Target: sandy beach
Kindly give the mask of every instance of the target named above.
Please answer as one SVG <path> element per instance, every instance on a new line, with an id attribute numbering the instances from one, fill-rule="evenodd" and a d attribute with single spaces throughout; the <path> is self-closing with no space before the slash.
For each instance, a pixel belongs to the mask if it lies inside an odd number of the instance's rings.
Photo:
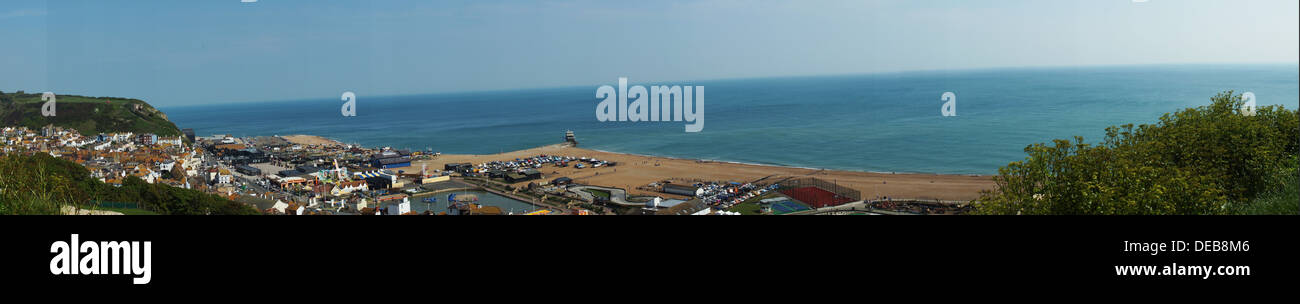
<path id="1" fill-rule="evenodd" d="M 319 136 L 307 135 L 289 135 L 285 136 L 280 136 L 280 137 L 293 144 L 313 146 L 312 145 L 318 146 L 339 145 L 343 145 L 342 143 Z"/>
<path id="2" fill-rule="evenodd" d="M 474 155 L 444 154 L 429 160 L 416 161 L 409 167 L 391 169 L 412 172 L 420 171 L 421 165 L 426 165 L 428 170 L 443 169 L 445 164 L 466 162 L 476 164 L 493 161 L 504 161 L 541 155 L 551 155 L 581 157 L 593 157 L 601 160 L 617 162 L 617 166 L 611 167 L 576 169 L 572 166 L 567 167 L 545 166 L 539 169 L 544 175 L 544 182 L 560 177 L 569 177 L 582 184 L 624 188 L 632 195 L 655 195 L 663 197 L 675 197 L 667 194 L 636 189 L 649 184 L 670 179 L 749 182 L 767 177 L 769 181 L 790 177 L 814 177 L 860 190 L 863 198 L 889 197 L 897 198 L 956 200 L 971 200 L 977 198 L 980 190 L 991 189 L 995 186 L 990 176 L 923 174 L 896 174 L 812 169 L 692 160 L 605 152 L 559 145 L 541 147 L 491 155 Z"/>

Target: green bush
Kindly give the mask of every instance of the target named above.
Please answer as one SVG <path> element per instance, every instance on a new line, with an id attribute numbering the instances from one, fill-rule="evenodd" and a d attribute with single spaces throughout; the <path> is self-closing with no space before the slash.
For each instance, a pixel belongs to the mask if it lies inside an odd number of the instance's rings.
<path id="1" fill-rule="evenodd" d="M 91 200 L 126 203 L 137 203 L 144 209 L 162 214 L 260 214 L 257 210 L 246 205 L 231 201 L 219 196 L 160 184 L 150 184 L 133 176 L 127 177 L 120 187 L 106 184 L 90 177 L 89 171 L 76 163 L 44 154 L 29 155 L 7 155 L 0 158 L 0 214 L 59 214 L 62 206 L 74 206 L 85 208 Z"/>
<path id="2" fill-rule="evenodd" d="M 1108 127 L 1105 139 L 1098 145 L 1085 144 L 1080 136 L 1071 141 L 1055 140 L 1052 145 L 1036 144 L 1026 147 L 1027 158 L 1000 168 L 995 180 L 998 189 L 984 192 L 974 204 L 980 214 L 1235 214 L 1246 204 L 1271 191 L 1287 187 L 1284 168 L 1293 167 L 1300 140 L 1300 112 L 1286 110 L 1279 106 L 1260 107 L 1254 116 L 1240 115 L 1241 97 L 1230 91 L 1214 96 L 1211 104 L 1163 115 L 1155 125 Z"/>
<path id="3" fill-rule="evenodd" d="M 1267 191 L 1257 199 L 1248 204 L 1243 205 L 1235 212 L 1238 214 L 1255 215 L 1264 214 L 1279 214 L 1300 215 L 1300 170 L 1297 170 L 1297 161 L 1293 158 L 1290 167 L 1282 170 L 1276 175 L 1278 178 L 1274 183 L 1282 186 Z"/>
<path id="4" fill-rule="evenodd" d="M 45 166 L 29 166 L 28 163 L 17 157 L 2 157 L 0 161 L 0 214 L 59 214 L 63 206 L 74 205 L 85 197 L 85 192 L 82 191 L 63 175 L 57 173 L 58 169 Z"/>

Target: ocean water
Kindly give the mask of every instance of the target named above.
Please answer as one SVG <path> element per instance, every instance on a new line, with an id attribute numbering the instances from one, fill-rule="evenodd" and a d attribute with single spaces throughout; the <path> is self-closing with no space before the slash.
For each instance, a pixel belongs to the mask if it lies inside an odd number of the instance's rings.
<path id="1" fill-rule="evenodd" d="M 1220 91 L 1254 92 L 1259 106 L 1282 105 L 1288 109 L 1300 107 L 1300 64 L 1272 65 L 1212 65 L 1005 69 L 654 83 L 640 83 L 633 77 L 630 85 L 705 85 L 705 129 L 698 133 L 684 133 L 684 122 L 598 122 L 595 117 L 596 86 L 408 96 L 368 96 L 358 91 L 357 117 L 341 117 L 339 98 L 311 100 L 223 104 L 162 108 L 180 128 L 193 128 L 198 135 L 227 134 L 242 136 L 310 134 L 373 147 L 385 146 L 452 153 L 490 154 L 562 142 L 564 131 L 574 130 L 581 147 L 607 151 L 684 158 L 861 171 L 972 174 L 995 174 L 1000 166 L 1026 157 L 1022 150 L 1029 144 L 1082 135 L 1088 143 L 1100 140 L 1107 126 L 1129 123 L 1153 123 L 1164 113 L 1207 104 Z M 954 92 L 957 97 L 957 117 L 941 117 L 942 93 Z"/>

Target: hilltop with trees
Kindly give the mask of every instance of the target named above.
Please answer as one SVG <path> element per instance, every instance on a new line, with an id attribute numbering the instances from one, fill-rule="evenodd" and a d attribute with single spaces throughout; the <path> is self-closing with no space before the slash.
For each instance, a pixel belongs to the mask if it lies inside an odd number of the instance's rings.
<path id="1" fill-rule="evenodd" d="M 56 106 L 56 116 L 48 117 L 42 115 L 41 108 L 44 102 L 40 93 L 33 94 L 20 91 L 15 93 L 0 92 L 0 126 L 19 126 L 36 129 L 52 124 L 56 126 L 74 129 L 87 136 L 100 133 L 117 132 L 152 133 L 161 136 L 180 136 L 181 132 L 174 123 L 170 122 L 165 114 L 142 100 L 112 97 L 90 97 L 71 95 L 57 95 L 55 100 Z"/>

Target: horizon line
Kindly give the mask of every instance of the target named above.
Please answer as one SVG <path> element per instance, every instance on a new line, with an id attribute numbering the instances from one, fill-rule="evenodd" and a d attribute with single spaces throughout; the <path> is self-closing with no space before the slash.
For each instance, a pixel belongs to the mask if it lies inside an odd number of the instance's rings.
<path id="1" fill-rule="evenodd" d="M 978 72 L 989 71 L 1091 68 L 1140 67 L 1176 66 L 1252 66 L 1295 65 L 1300 68 L 1300 61 L 1293 62 L 1258 62 L 1236 63 L 1164 63 L 1118 64 L 1062 65 L 1018 66 L 979 67 L 948 69 L 919 69 L 888 71 L 817 74 L 804 74 L 705 78 L 678 80 L 659 80 L 640 82 L 646 84 L 676 82 L 707 82 L 778 79 L 858 76 L 935 73 L 950 72 Z M 607 85 L 608 83 L 535 86 L 493 89 L 416 92 L 385 93 L 368 96 L 368 98 L 383 98 L 415 96 L 476 94 L 557 89 L 577 88 L 581 87 Z M 334 96 L 320 96 L 283 99 L 269 99 L 203 103 L 194 103 L 174 105 L 158 106 L 147 100 L 145 101 L 156 108 L 180 108 L 201 106 L 239 104 L 264 103 L 277 103 L 331 99 L 338 98 Z M 61 95 L 91 96 L 85 94 L 70 93 Z M 121 97 L 143 100 L 138 97 Z"/>

